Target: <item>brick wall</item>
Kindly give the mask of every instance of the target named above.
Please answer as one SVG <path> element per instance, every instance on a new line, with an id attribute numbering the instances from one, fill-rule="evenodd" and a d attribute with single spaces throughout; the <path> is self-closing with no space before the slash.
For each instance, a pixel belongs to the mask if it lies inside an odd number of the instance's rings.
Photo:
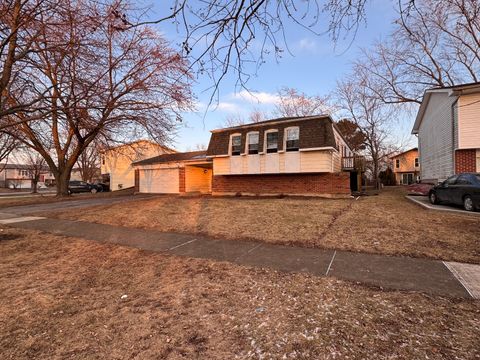
<path id="1" fill-rule="evenodd" d="M 469 149 L 467 150 L 456 150 L 455 155 L 455 173 L 470 172 L 476 172 L 476 149 Z"/>
<path id="2" fill-rule="evenodd" d="M 185 169 L 186 168 L 182 167 L 180 168 L 179 169 L 179 192 L 181 193 L 185 193 L 186 189 L 185 191 Z"/>
<path id="3" fill-rule="evenodd" d="M 261 175 L 219 175 L 213 176 L 212 192 L 219 194 L 225 193 L 232 194 L 240 193 L 247 194 L 267 194 L 330 195 L 346 195 L 350 194 L 350 175 L 346 172 L 340 173 L 310 174 L 283 174 Z"/>

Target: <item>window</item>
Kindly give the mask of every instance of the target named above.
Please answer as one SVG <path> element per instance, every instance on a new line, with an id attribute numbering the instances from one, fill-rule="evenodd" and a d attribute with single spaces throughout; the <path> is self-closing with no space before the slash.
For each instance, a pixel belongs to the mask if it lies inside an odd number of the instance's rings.
<path id="1" fill-rule="evenodd" d="M 458 175 L 453 175 L 455 176 L 452 176 L 446 180 L 445 179 L 445 184 L 450 185 L 454 185 L 458 177 Z"/>
<path id="2" fill-rule="evenodd" d="M 400 168 L 400 159 L 396 159 L 395 162 L 395 166 L 396 168 Z"/>
<path id="3" fill-rule="evenodd" d="M 456 183 L 458 185 L 471 185 L 472 183 L 467 175 L 460 175 L 457 180 Z"/>
<path id="4" fill-rule="evenodd" d="M 298 126 L 293 128 L 287 128 L 286 131 L 286 151 L 298 151 L 299 149 L 299 130 Z"/>
<path id="5" fill-rule="evenodd" d="M 259 133 L 257 132 L 253 132 L 255 133 L 250 133 L 247 135 L 248 141 L 248 154 L 258 154 L 259 142 Z"/>
<path id="6" fill-rule="evenodd" d="M 419 167 L 419 159 L 417 158 L 415 158 L 415 167 Z"/>
<path id="7" fill-rule="evenodd" d="M 266 152 L 269 153 L 274 153 L 278 152 L 278 131 L 274 131 L 270 132 L 267 132 L 266 137 Z"/>
<path id="8" fill-rule="evenodd" d="M 241 135 L 232 135 L 231 140 L 231 156 L 240 155 L 241 151 Z"/>

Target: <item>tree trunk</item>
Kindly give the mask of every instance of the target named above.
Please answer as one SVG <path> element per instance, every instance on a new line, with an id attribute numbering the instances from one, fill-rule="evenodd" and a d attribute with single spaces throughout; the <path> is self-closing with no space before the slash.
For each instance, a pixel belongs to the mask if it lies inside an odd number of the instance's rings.
<path id="1" fill-rule="evenodd" d="M 62 170 L 64 171 L 60 171 L 56 174 L 54 174 L 56 182 L 57 193 L 56 196 L 59 197 L 63 197 L 68 196 L 70 195 L 68 187 L 69 187 L 69 184 L 71 172 L 67 169 Z"/>
<path id="2" fill-rule="evenodd" d="M 34 179 L 32 179 L 32 185 L 31 183 L 32 193 L 37 193 L 38 191 L 38 180 Z"/>

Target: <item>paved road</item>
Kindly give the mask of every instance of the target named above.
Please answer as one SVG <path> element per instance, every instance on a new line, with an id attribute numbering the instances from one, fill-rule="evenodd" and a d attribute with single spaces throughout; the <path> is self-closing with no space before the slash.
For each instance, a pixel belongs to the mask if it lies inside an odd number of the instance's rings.
<path id="1" fill-rule="evenodd" d="M 46 213 L 54 211 L 60 211 L 94 206 L 101 205 L 105 205 L 142 199 L 151 198 L 153 195 L 128 195 L 130 196 L 106 197 L 99 196 L 98 198 L 90 197 L 87 199 L 70 199 L 62 201 L 40 204 L 35 204 L 14 206 L 10 207 L 0 208 L 0 214 L 36 215 L 41 215 L 42 213 Z"/>
<path id="2" fill-rule="evenodd" d="M 266 244 L 257 242 L 225 240 L 187 234 L 169 233 L 77 221 L 50 219 L 35 217 L 13 218 L 10 214 L 10 219 L 0 220 L 0 223 L 27 229 L 38 230 L 61 235 L 139 248 L 146 250 L 167 252 L 175 255 L 232 262 L 242 265 L 270 268 L 288 272 L 304 272 L 319 276 L 332 276 L 338 278 L 390 289 L 417 291 L 448 297 L 461 298 L 475 298 L 475 287 L 480 281 L 480 266 L 475 265 L 466 272 L 460 267 L 456 267 L 457 271 L 452 271 L 449 266 L 441 261 L 403 257 L 395 257 L 379 255 Z M 104 199 L 95 201 L 89 200 L 89 204 L 108 201 Z M 468 279 L 473 279 L 474 286 L 469 289 Z M 463 273 L 467 274 L 462 277 L 457 275 Z"/>

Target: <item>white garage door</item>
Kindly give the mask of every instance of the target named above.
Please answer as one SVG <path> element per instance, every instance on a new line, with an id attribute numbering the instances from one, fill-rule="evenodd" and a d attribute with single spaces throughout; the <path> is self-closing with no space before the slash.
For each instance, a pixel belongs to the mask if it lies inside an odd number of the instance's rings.
<path id="1" fill-rule="evenodd" d="M 179 173 L 178 169 L 152 169 L 150 170 L 144 170 L 140 171 L 140 178 L 139 189 L 141 193 L 179 193 Z"/>

